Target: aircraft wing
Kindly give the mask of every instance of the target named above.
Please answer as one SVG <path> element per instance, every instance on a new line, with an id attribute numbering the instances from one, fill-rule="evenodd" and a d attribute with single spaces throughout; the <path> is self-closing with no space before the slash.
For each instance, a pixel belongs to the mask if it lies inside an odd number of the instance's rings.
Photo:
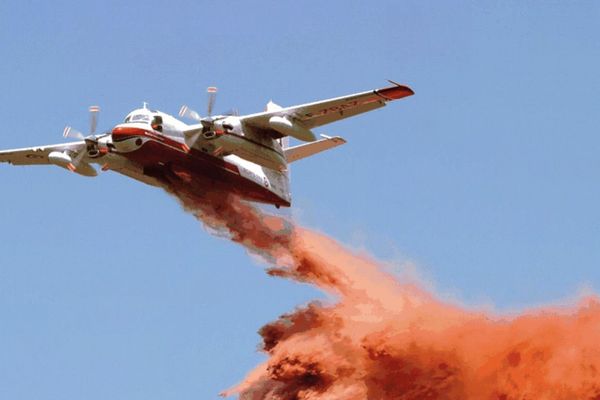
<path id="1" fill-rule="evenodd" d="M 247 126 L 267 130 L 273 131 L 276 137 L 286 136 L 281 129 L 274 129 L 273 117 L 279 117 L 284 118 L 292 124 L 299 124 L 301 130 L 317 127 L 385 106 L 387 102 L 413 95 L 415 93 L 408 87 L 392 82 L 393 86 L 335 98 L 269 111 L 244 116 L 240 118 L 241 122 Z"/>
<path id="2" fill-rule="evenodd" d="M 41 146 L 1 151 L 0 152 L 0 162 L 7 162 L 14 165 L 39 165 L 50 164 L 48 157 L 49 154 L 54 151 L 64 151 L 68 150 L 77 151 L 86 143 L 83 141 L 79 141 L 77 142 L 65 143 L 61 144 Z"/>

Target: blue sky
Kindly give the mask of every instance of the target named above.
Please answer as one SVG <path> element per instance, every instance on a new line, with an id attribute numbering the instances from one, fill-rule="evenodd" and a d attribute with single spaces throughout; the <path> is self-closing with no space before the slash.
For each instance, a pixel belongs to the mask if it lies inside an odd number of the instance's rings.
<path id="1" fill-rule="evenodd" d="M 410 85 L 417 94 L 374 112 L 321 128 L 319 133 L 344 135 L 349 144 L 293 166 L 293 214 L 302 222 L 389 262 L 417 264 L 417 271 L 443 295 L 473 306 L 487 304 L 505 312 L 572 298 L 583 290 L 600 290 L 600 146 L 598 100 L 600 89 L 600 4 L 593 2 L 376 2 L 158 2 L 54 2 L 4 0 L 0 5 L 0 113 L 3 123 L 1 149 L 60 142 L 63 126 L 88 127 L 87 106 L 101 105 L 100 130 L 109 129 L 143 101 L 174 115 L 184 102 L 204 110 L 207 85 L 220 87 L 216 110 L 238 108 L 242 114 L 262 110 L 268 100 L 291 105 L 385 86 L 388 78 Z M 215 398 L 219 391 L 237 382 L 259 360 L 257 329 L 280 314 L 322 294 L 309 287 L 267 277 L 239 246 L 211 237 L 165 193 L 110 173 L 88 180 L 56 168 L 19 168 L 1 165 L 0 172 L 0 398 L 17 399 L 112 399 Z"/>

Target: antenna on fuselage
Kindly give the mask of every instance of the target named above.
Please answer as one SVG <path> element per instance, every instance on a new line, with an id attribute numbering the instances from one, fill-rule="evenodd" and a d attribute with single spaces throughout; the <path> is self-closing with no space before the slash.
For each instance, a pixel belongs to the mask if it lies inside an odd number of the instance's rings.
<path id="1" fill-rule="evenodd" d="M 144 100 L 143 105 L 143 109 L 148 109 L 148 102 L 145 102 Z"/>

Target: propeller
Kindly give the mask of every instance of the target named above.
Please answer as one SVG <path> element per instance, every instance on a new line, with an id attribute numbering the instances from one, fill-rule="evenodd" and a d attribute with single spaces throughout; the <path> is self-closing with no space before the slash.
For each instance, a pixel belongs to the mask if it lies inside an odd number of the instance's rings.
<path id="1" fill-rule="evenodd" d="M 225 116 L 239 116 L 238 110 L 234 108 L 229 110 L 223 114 L 213 118 L 212 114 L 216 100 L 216 96 L 218 91 L 217 87 L 211 86 L 207 88 L 208 99 L 207 104 L 207 113 L 205 117 L 203 117 L 197 112 L 191 109 L 186 105 L 182 106 L 179 112 L 179 116 L 191 119 L 198 122 L 202 125 L 202 129 L 192 135 L 186 137 L 185 141 L 188 148 L 193 147 L 198 140 L 203 136 L 207 139 L 213 138 L 218 135 L 225 133 L 224 129 L 215 127 L 215 120 L 220 119 Z"/>
<path id="2" fill-rule="evenodd" d="M 218 90 L 216 87 L 212 86 L 207 88 L 208 99 L 207 110 L 207 117 L 201 117 L 199 113 L 185 105 L 182 106 L 179 112 L 179 116 L 188 118 L 202 123 L 206 127 L 210 127 L 212 124 L 212 113 L 216 99 L 216 95 Z"/>
<path id="3" fill-rule="evenodd" d="M 180 110 L 179 112 L 179 116 L 181 117 L 185 117 L 199 122 L 202 121 L 202 117 L 195 111 L 190 109 L 187 105 L 183 105 Z"/>
<path id="4" fill-rule="evenodd" d="M 87 144 L 83 144 L 77 151 L 78 152 L 76 157 L 72 159 L 72 162 L 67 165 L 67 167 L 70 171 L 75 172 L 77 168 L 80 164 L 87 152 Z"/>
<path id="5" fill-rule="evenodd" d="M 90 118 L 90 127 L 89 136 L 95 139 L 95 132 L 97 127 L 98 115 L 100 110 L 100 106 L 89 106 Z M 63 137 L 67 138 L 67 137 L 79 139 L 85 139 L 86 137 L 79 131 L 75 129 L 70 126 L 66 126 L 63 132 Z"/>
<path id="6" fill-rule="evenodd" d="M 89 135 L 87 136 L 70 126 L 66 126 L 63 132 L 63 137 L 79 139 L 85 141 L 79 147 L 73 150 L 77 153 L 76 157 L 72 159 L 72 162 L 68 164 L 67 168 L 72 171 L 75 172 L 88 152 L 88 145 L 97 146 L 98 140 L 95 135 L 100 107 L 98 106 L 89 106 L 90 120 L 90 124 Z"/>

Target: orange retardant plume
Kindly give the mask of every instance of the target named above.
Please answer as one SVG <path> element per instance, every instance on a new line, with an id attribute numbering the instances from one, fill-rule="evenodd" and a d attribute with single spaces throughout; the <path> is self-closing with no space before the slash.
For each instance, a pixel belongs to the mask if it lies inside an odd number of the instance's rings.
<path id="1" fill-rule="evenodd" d="M 241 400 L 271 399 L 275 400 L 370 399 L 432 400 L 436 399 L 477 400 L 538 400 L 557 399 L 600 400 L 600 301 L 595 297 L 583 298 L 577 307 L 540 309 L 517 316 L 506 317 L 473 311 L 444 303 L 417 286 L 405 284 L 383 270 L 375 261 L 351 251 L 324 235 L 297 226 L 284 218 L 267 215 L 232 196 L 208 193 L 201 198 L 190 195 L 183 186 L 174 182 L 171 189 L 187 210 L 195 214 L 211 232 L 228 237 L 272 264 L 269 274 L 311 284 L 334 296 L 336 301 L 329 304 L 315 302 L 299 308 L 262 328 L 262 349 L 269 358 L 236 386 L 224 392 L 224 396 L 238 395 Z"/>

